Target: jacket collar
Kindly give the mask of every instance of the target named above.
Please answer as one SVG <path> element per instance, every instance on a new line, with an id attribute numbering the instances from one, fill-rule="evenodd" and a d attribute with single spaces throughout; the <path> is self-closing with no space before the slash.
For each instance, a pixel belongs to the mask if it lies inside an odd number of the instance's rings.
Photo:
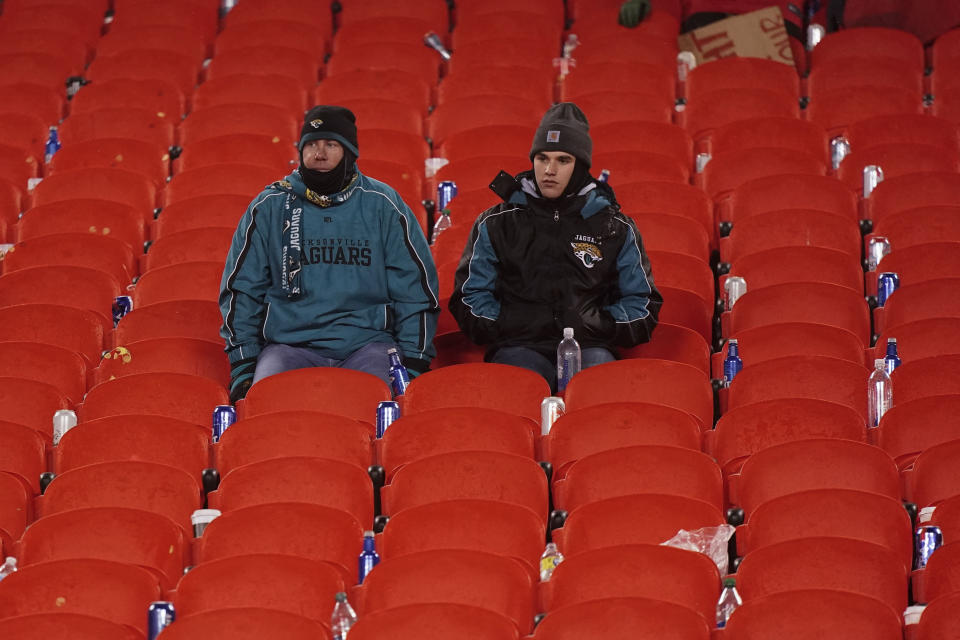
<path id="1" fill-rule="evenodd" d="M 507 200 L 508 203 L 540 207 L 556 207 L 565 212 L 571 210 L 579 210 L 580 215 L 585 219 L 589 218 L 613 203 L 597 187 L 596 181 L 592 180 L 576 194 L 558 200 L 555 205 L 540 195 L 537 191 L 532 170 L 517 174 L 515 178 L 519 184 L 519 188 L 513 192 Z"/>
<path id="2" fill-rule="evenodd" d="M 297 171 L 294 171 L 282 180 L 273 183 L 271 187 L 285 192 L 292 193 L 320 207 L 326 207 L 339 205 L 349 199 L 360 184 L 360 173 L 357 169 L 352 180 L 343 190 L 329 196 L 320 195 L 306 187 Z"/>

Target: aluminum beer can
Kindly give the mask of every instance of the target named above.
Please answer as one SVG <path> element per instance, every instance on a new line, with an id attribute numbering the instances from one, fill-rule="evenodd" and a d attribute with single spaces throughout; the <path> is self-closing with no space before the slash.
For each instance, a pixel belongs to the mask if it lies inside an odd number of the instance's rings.
<path id="1" fill-rule="evenodd" d="M 218 442 L 227 428 L 233 424 L 236 420 L 236 411 L 234 407 L 230 405 L 217 405 L 213 411 L 212 426 L 212 442 Z"/>
<path id="2" fill-rule="evenodd" d="M 65 433 L 77 425 L 77 417 L 75 412 L 71 410 L 62 409 L 55 412 L 53 416 L 53 434 L 52 441 L 54 446 L 57 445 Z"/>
<path id="3" fill-rule="evenodd" d="M 400 417 L 400 406 L 398 402 L 394 401 L 380 401 L 377 406 L 376 415 L 376 438 L 382 438 L 387 428 L 396 420 Z"/>
<path id="4" fill-rule="evenodd" d="M 437 200 L 437 208 L 441 211 L 447 208 L 451 200 L 457 195 L 458 191 L 456 183 L 452 181 L 441 181 L 438 185 L 437 189 L 438 193 Z"/>
<path id="5" fill-rule="evenodd" d="M 117 296 L 112 303 L 112 314 L 114 327 L 116 327 L 121 319 L 133 309 L 133 302 L 131 296 Z"/>
<path id="6" fill-rule="evenodd" d="M 887 237 L 879 236 L 874 236 L 869 239 L 868 247 L 867 262 L 869 271 L 875 271 L 884 256 L 890 253 L 891 249 L 891 245 Z"/>
<path id="7" fill-rule="evenodd" d="M 930 557 L 934 551 L 942 545 L 942 531 L 938 526 L 932 525 L 920 525 L 915 532 L 915 542 L 914 569 L 921 569 L 925 568 Z"/>
<path id="8" fill-rule="evenodd" d="M 175 621 L 175 610 L 173 604 L 168 601 L 154 601 L 149 605 L 148 612 L 148 627 L 147 640 L 155 640 L 162 630 Z"/>
<path id="9" fill-rule="evenodd" d="M 864 199 L 868 198 L 872 192 L 884 178 L 882 168 L 877 165 L 868 165 L 863 168 L 863 180 L 862 185 L 863 197 Z"/>
<path id="10" fill-rule="evenodd" d="M 561 416 L 565 414 L 565 403 L 562 398 L 555 396 L 551 396 L 543 399 L 541 406 L 541 435 L 547 435 L 550 431 L 555 421 Z"/>
<path id="11" fill-rule="evenodd" d="M 725 310 L 731 311 L 735 303 L 747 290 L 747 284 L 744 278 L 737 276 L 729 276 L 724 283 L 724 288 L 726 297 Z"/>
<path id="12" fill-rule="evenodd" d="M 883 307 L 888 298 L 898 289 L 900 282 L 897 272 L 883 272 L 878 275 L 877 294 L 877 298 L 878 306 Z"/>
<path id="13" fill-rule="evenodd" d="M 843 136 L 838 136 L 830 140 L 831 159 L 831 163 L 833 170 L 837 170 L 846 156 L 851 152 L 851 147 L 849 141 Z"/>

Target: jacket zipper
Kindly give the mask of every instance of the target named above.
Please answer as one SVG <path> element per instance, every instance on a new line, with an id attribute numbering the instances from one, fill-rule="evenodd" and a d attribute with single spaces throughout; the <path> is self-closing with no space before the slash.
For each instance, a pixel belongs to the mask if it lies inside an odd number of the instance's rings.
<path id="1" fill-rule="evenodd" d="M 555 209 L 554 211 L 554 215 L 553 217 L 555 222 L 558 222 L 559 220 L 559 214 L 558 210 Z"/>

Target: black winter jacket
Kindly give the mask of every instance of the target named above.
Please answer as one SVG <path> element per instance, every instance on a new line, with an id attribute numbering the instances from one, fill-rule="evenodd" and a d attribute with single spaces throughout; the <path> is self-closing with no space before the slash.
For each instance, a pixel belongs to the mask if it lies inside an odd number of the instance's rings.
<path id="1" fill-rule="evenodd" d="M 502 346 L 530 346 L 553 360 L 564 327 L 572 327 L 580 347 L 605 347 L 615 352 L 614 345 L 628 347 L 650 340 L 663 299 L 654 284 L 650 265 L 634 223 L 620 212 L 612 191 L 606 184 L 591 180 L 577 195 L 551 201 L 538 196 L 531 170 L 517 175 L 509 193 L 500 193 L 506 201 L 483 212 L 476 220 L 456 271 L 455 288 L 448 305 L 459 326 L 475 343 L 491 345 L 488 355 Z"/>

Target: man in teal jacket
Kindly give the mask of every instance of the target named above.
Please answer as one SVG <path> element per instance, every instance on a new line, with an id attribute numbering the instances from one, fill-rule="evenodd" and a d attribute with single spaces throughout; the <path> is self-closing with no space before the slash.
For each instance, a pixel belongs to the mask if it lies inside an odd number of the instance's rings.
<path id="1" fill-rule="evenodd" d="M 224 321 L 221 332 L 231 364 L 231 401 L 242 398 L 251 384 L 280 371 L 315 366 L 336 366 L 368 372 L 389 383 L 387 349 L 397 346 L 412 377 L 427 369 L 435 353 L 432 343 L 439 311 L 437 275 L 424 234 L 410 209 L 390 186 L 362 174 L 356 164 L 359 152 L 354 114 L 341 106 L 316 106 L 306 114 L 299 143 L 301 165 L 287 177 L 271 185 L 254 198 L 241 219 L 226 260 L 219 301 Z"/>

